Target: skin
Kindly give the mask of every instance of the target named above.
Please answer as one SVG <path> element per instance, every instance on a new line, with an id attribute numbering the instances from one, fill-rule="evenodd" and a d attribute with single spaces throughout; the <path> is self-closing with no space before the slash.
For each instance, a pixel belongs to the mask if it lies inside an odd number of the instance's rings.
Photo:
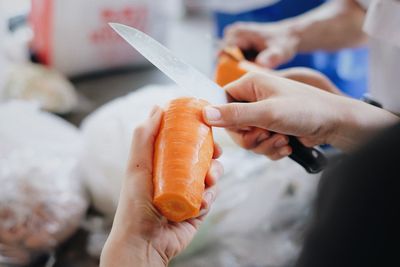
<path id="1" fill-rule="evenodd" d="M 281 77 L 285 78 L 309 85 L 310 85 L 315 89 L 319 89 L 336 95 L 345 96 L 325 75 L 317 71 L 308 68 L 298 67 L 271 72 L 269 69 L 267 74 L 272 73 Z M 264 129 L 254 129 L 250 132 L 242 132 L 246 133 L 245 138 L 250 139 L 257 138 L 256 143 L 265 142 L 262 151 L 256 153 L 264 154 L 273 160 L 278 160 L 292 154 L 292 148 L 288 144 L 289 140 L 287 136 L 279 133 L 272 133 Z M 233 131 L 229 131 L 230 134 L 235 140 L 237 137 Z M 253 141 L 244 141 L 246 143 Z"/>
<path id="2" fill-rule="evenodd" d="M 282 70 L 276 71 L 275 72 L 276 75 L 302 83 L 306 84 L 319 89 L 338 95 L 345 96 L 324 74 L 318 71 L 309 68 L 299 67 L 293 67 L 295 68 L 290 68 Z"/>
<path id="3" fill-rule="evenodd" d="M 287 135 L 296 136 L 306 146 L 310 147 L 322 144 L 330 144 L 344 151 L 351 151 L 383 129 L 398 122 L 399 118 L 393 114 L 360 101 L 321 90 L 306 84 L 284 78 L 272 73 L 251 73 L 225 87 L 226 92 L 230 95 L 235 102 L 249 102 L 247 103 L 232 103 L 224 105 L 205 107 L 204 112 L 204 119 L 211 126 L 227 128 L 231 136 L 239 145 L 256 153 L 266 155 L 273 159 L 279 159 L 290 154 L 292 149 L 287 145 Z M 271 137 L 270 131 L 279 133 Z"/>
<path id="4" fill-rule="evenodd" d="M 366 42 L 366 37 L 362 31 L 362 27 L 366 11 L 362 9 L 355 0 L 336 0 L 329 1 L 319 7 L 312 10 L 299 16 L 274 23 L 246 23 L 240 22 L 227 27 L 224 33 L 224 43 L 228 45 L 235 45 L 243 50 L 254 49 L 259 52 L 255 62 L 269 68 L 274 68 L 290 60 L 299 52 L 308 52 L 318 50 L 323 50 L 334 51 L 342 48 L 355 47 L 360 45 Z"/>
<path id="5" fill-rule="evenodd" d="M 123 267 L 133 266 L 137 267 L 146 266 L 156 267 L 167 266 L 170 260 L 184 249 L 191 241 L 212 204 L 216 195 L 216 182 L 223 172 L 221 164 L 215 160 L 221 153 L 221 149 L 216 145 L 214 157 L 209 171 L 205 179 L 206 189 L 203 196 L 203 201 L 199 217 L 179 223 L 173 223 L 166 220 L 156 209 L 152 204 L 153 188 L 152 179 L 154 142 L 161 122 L 162 110 L 157 107 L 152 111 L 150 118 L 142 125 L 135 130 L 131 148 L 131 154 L 127 170 L 127 174 L 123 184 L 116 214 L 111 232 L 103 249 L 100 261 L 100 267 L 117 266 Z"/>

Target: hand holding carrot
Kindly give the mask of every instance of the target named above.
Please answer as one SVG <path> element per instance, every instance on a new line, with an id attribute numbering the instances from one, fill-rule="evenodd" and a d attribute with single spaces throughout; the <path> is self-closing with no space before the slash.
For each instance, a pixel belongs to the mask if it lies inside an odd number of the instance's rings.
<path id="1" fill-rule="evenodd" d="M 147 122 L 135 130 L 131 151 L 131 155 L 128 166 L 127 175 L 122 187 L 120 199 L 114 221 L 113 227 L 102 253 L 100 266 L 104 267 L 109 266 L 150 266 L 154 267 L 167 266 L 169 261 L 187 246 L 195 234 L 199 226 L 214 200 L 216 195 L 216 180 L 223 174 L 222 166 L 214 159 L 205 179 L 206 189 L 203 195 L 200 216 L 178 223 L 168 222 L 157 210 L 153 204 L 153 162 L 154 144 L 160 125 L 163 112 L 160 108 L 155 108 Z M 221 150 L 215 146 L 213 159 L 219 157 Z"/>

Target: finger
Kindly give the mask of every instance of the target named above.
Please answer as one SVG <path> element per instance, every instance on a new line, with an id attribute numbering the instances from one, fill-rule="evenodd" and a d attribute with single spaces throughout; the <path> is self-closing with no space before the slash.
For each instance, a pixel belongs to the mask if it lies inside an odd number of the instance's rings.
<path id="1" fill-rule="evenodd" d="M 237 129 L 245 127 L 254 126 L 261 128 L 265 123 L 268 119 L 268 112 L 263 111 L 267 109 L 257 102 L 255 103 L 233 103 L 217 106 L 208 106 L 203 109 L 203 115 L 205 122 L 211 126 L 229 128 L 235 128 Z"/>
<path id="2" fill-rule="evenodd" d="M 277 71 L 280 76 L 299 82 L 304 83 L 323 90 L 336 94 L 340 95 L 344 95 L 329 79 L 328 77 L 321 73 L 312 69 L 307 68 L 303 67 L 296 67 Z"/>
<path id="3" fill-rule="evenodd" d="M 224 87 L 225 91 L 230 99 L 232 99 L 231 103 L 232 102 L 256 102 L 267 98 L 273 95 L 280 89 L 277 85 L 282 82 L 282 78 L 271 71 L 252 71 L 254 72 L 249 72 L 240 78 L 230 83 Z"/>
<path id="4" fill-rule="evenodd" d="M 277 160 L 287 156 L 291 154 L 292 150 L 290 146 L 288 144 L 289 140 L 287 136 L 279 134 L 275 134 L 270 138 L 268 139 L 263 142 L 256 148 L 252 150 L 254 152 L 258 154 L 262 154 L 265 155 L 272 160 Z"/>
<path id="5" fill-rule="evenodd" d="M 214 143 L 214 148 L 213 159 L 217 159 L 218 158 L 222 155 L 223 151 L 220 145 L 216 143 Z"/>
<path id="6" fill-rule="evenodd" d="M 286 59 L 284 56 L 285 54 L 283 50 L 278 47 L 268 47 L 268 48 L 259 53 L 255 60 L 257 64 L 269 68 L 274 68 L 280 65 L 286 61 Z"/>
<path id="7" fill-rule="evenodd" d="M 262 129 L 253 127 L 254 128 L 250 131 L 246 131 L 233 129 L 227 129 L 229 134 L 234 141 L 242 147 L 249 150 L 253 149 L 259 145 L 259 144 L 267 139 L 271 136 L 271 133 L 267 130 Z"/>
<path id="8" fill-rule="evenodd" d="M 216 183 L 223 174 L 224 171 L 223 166 L 220 162 L 216 160 L 212 160 L 210 168 L 205 178 L 205 187 L 207 188 L 215 185 Z"/>
<path id="9" fill-rule="evenodd" d="M 160 125 L 162 115 L 162 111 L 160 107 L 155 107 L 151 113 L 149 119 L 141 125 L 137 127 L 134 131 L 132 143 L 128 165 L 129 170 L 135 171 L 140 170 L 152 170 L 152 165 L 154 148 L 154 144 Z"/>
<path id="10" fill-rule="evenodd" d="M 198 218 L 206 215 L 209 211 L 212 205 L 215 200 L 217 193 L 217 188 L 216 186 L 212 186 L 204 191 L 201 207 Z"/>
<path id="11" fill-rule="evenodd" d="M 257 92 L 255 90 L 255 84 L 261 80 L 260 77 L 262 75 L 249 72 L 242 77 L 230 83 L 224 87 L 225 91 L 230 99 L 233 100 L 230 102 L 255 102 L 259 100 L 257 96 Z"/>
<path id="12" fill-rule="evenodd" d="M 287 136 L 275 133 L 269 138 L 260 143 L 257 147 L 252 150 L 254 152 L 258 154 L 263 154 L 269 156 L 275 153 L 279 149 L 284 146 L 288 145 L 289 139 Z"/>
<path id="13" fill-rule="evenodd" d="M 249 132 L 244 132 L 242 135 L 242 147 L 246 149 L 253 149 L 270 137 L 271 136 L 270 131 L 259 128 L 254 128 L 254 130 Z"/>
<path id="14" fill-rule="evenodd" d="M 218 193 L 218 189 L 215 185 L 205 190 L 203 194 L 203 197 L 200 210 L 198 216 L 194 218 L 187 220 L 187 222 L 191 224 L 197 229 L 203 221 L 205 217 L 209 212 L 211 208 L 211 207 L 215 200 Z"/>
<path id="15" fill-rule="evenodd" d="M 126 178 L 121 193 L 122 199 L 130 200 L 133 196 L 138 199 L 140 198 L 145 199 L 151 199 L 153 191 L 152 175 L 153 165 L 153 161 L 154 145 L 161 121 L 162 115 L 162 110 L 158 107 L 148 120 L 140 126 L 136 128 L 134 132 L 130 154 L 130 158 L 128 162 L 128 168 Z"/>
<path id="16" fill-rule="evenodd" d="M 250 34 L 253 33 L 248 29 L 250 24 L 246 23 L 238 22 L 240 23 L 235 23 L 225 28 L 223 36 L 224 36 L 224 43 L 229 46 L 236 46 L 240 48 L 241 49 L 247 49 L 251 47 L 251 42 L 253 38 L 254 34 Z"/>

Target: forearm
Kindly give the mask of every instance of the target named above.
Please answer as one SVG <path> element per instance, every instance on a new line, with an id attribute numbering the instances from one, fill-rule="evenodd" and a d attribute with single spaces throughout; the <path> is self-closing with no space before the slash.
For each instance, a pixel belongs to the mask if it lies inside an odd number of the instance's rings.
<path id="1" fill-rule="evenodd" d="M 361 45 L 366 41 L 366 37 L 362 30 L 362 26 L 364 21 L 365 11 L 353 0 L 332 0 L 311 11 L 296 17 L 282 21 L 290 30 L 297 39 L 297 52 L 308 52 L 318 50 L 323 50 L 334 51 L 342 48 L 355 47 Z"/>

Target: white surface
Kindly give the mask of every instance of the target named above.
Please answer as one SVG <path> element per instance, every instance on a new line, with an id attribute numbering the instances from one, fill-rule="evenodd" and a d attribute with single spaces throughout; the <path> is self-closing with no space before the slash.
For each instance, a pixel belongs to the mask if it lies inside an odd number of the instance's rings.
<path id="1" fill-rule="evenodd" d="M 2 1 L 4 0 L 0 0 L 0 95 L 3 87 L 5 74 L 6 64 L 4 52 L 3 41 L 1 40 L 4 40 L 6 33 L 6 23 L 4 15 L 4 6 L 3 8 L 4 3 Z"/>
<path id="2" fill-rule="evenodd" d="M 400 114 L 400 77 L 399 73 L 400 67 L 400 1 L 394 0 L 374 0 L 369 8 L 364 28 L 370 37 L 370 79 L 369 90 L 372 97 L 382 104 L 384 108 L 396 113 Z"/>
<path id="3" fill-rule="evenodd" d="M 168 33 L 166 41 L 167 46 L 175 55 L 205 74 L 211 78 L 213 75 L 213 67 L 216 53 L 213 48 L 213 43 L 210 38 L 213 34 L 213 25 L 212 18 L 204 16 L 205 17 L 192 17 L 180 19 L 175 19 L 168 21 Z"/>

